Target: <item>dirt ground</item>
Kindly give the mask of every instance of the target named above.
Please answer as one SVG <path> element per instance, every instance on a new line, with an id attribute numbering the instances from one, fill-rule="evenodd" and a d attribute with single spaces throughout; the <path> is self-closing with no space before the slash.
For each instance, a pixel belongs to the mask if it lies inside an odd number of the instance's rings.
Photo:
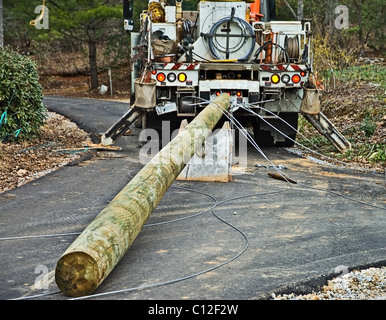
<path id="1" fill-rule="evenodd" d="M 40 137 L 27 142 L 15 143 L 0 143 L 0 193 L 19 187 L 26 183 L 36 179 L 63 166 L 79 159 L 81 155 L 87 152 L 87 142 L 91 140 L 88 134 L 79 128 L 74 123 L 62 116 L 48 111 L 46 121 Z M 80 150 L 74 150 L 74 148 L 80 148 Z"/>
<path id="2" fill-rule="evenodd" d="M 323 137 L 308 123 L 303 124 L 301 131 L 304 135 L 314 143 L 314 145 L 306 143 L 306 146 L 323 154 L 335 159 L 374 171 L 384 172 L 386 165 L 385 155 L 386 133 L 386 93 L 381 87 L 370 83 L 361 82 L 357 83 L 340 83 L 335 90 L 323 91 L 321 99 L 321 110 L 334 125 L 350 142 L 352 146 L 351 150 L 342 154 L 336 151 L 332 145 Z M 299 134 L 297 140 L 302 143 L 305 142 Z M 318 155 L 312 155 L 318 158 Z"/>

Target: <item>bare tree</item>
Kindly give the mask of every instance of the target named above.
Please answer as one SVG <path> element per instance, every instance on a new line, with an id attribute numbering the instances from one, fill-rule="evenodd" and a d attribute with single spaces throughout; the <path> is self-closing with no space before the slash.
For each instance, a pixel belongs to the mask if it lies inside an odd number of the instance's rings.
<path id="1" fill-rule="evenodd" d="M 0 47 L 3 47 L 4 46 L 4 42 L 3 27 L 3 4 L 2 0 L 0 0 Z"/>
<path id="2" fill-rule="evenodd" d="M 297 20 L 300 21 L 303 19 L 304 15 L 304 0 L 298 0 L 297 13 Z"/>
<path id="3" fill-rule="evenodd" d="M 297 16 L 295 12 L 291 6 L 287 1 L 288 0 L 284 0 L 284 2 L 287 6 L 296 20 Z"/>

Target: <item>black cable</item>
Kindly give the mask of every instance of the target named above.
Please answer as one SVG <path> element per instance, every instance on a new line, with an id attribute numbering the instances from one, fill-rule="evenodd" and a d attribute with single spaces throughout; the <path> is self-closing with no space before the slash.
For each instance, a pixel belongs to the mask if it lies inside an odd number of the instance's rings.
<path id="1" fill-rule="evenodd" d="M 274 70 L 276 71 L 269 70 L 269 68 L 263 70 L 272 73 L 281 73 L 287 71 L 289 66 L 290 66 L 290 60 L 289 55 L 286 49 L 276 43 L 274 43 L 270 40 L 266 42 L 256 51 L 254 62 L 257 63 L 258 58 L 257 58 L 261 51 L 265 49 L 266 46 L 271 43 L 272 45 L 276 46 L 282 50 L 286 57 L 287 64 L 285 68 L 282 70 Z M 270 65 L 262 64 L 264 66 L 268 66 Z M 260 63 L 261 65 L 261 60 Z"/>
<path id="2" fill-rule="evenodd" d="M 247 37 L 251 37 L 252 40 L 251 45 L 249 50 L 245 56 L 239 59 L 241 61 L 247 60 L 252 53 L 255 47 L 255 34 L 250 24 L 244 20 L 237 17 L 232 16 L 228 16 L 221 19 L 214 24 L 211 28 L 208 34 L 202 35 L 204 38 L 208 37 L 208 43 L 209 49 L 212 55 L 219 60 L 223 59 L 217 52 L 215 48 L 216 47 L 213 42 L 213 38 L 215 38 L 216 32 L 219 27 L 225 23 L 227 23 L 235 21 L 239 25 L 243 32 L 240 36 L 244 38 Z"/>

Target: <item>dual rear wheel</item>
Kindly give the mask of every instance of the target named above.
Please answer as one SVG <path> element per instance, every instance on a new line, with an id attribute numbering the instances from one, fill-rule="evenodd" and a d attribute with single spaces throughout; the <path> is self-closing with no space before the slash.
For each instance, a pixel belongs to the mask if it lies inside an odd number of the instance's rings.
<path id="1" fill-rule="evenodd" d="M 254 134 L 254 139 L 257 144 L 261 147 L 292 147 L 295 143 L 298 125 L 298 113 L 288 112 L 284 112 L 279 114 L 280 119 L 276 118 L 261 119 L 257 118 L 253 126 Z"/>

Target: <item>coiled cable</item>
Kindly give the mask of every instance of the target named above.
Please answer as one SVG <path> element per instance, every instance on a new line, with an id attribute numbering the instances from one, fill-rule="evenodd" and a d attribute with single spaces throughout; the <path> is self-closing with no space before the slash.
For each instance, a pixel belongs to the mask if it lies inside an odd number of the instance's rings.
<path id="1" fill-rule="evenodd" d="M 219 27 L 220 27 L 225 23 L 229 23 L 236 22 L 242 31 L 239 38 L 246 38 L 250 37 L 252 39 L 250 47 L 247 53 L 242 57 L 237 60 L 242 61 L 248 60 L 248 59 L 254 50 L 255 46 L 255 34 L 253 30 L 251 25 L 246 21 L 237 17 L 232 16 L 228 16 L 221 19 L 214 24 L 211 28 L 208 34 L 202 36 L 208 38 L 208 44 L 210 53 L 217 59 L 221 60 L 223 58 L 219 52 L 223 50 L 222 46 L 217 42 L 215 40 L 216 36 L 222 36 L 216 33 Z M 245 40 L 239 42 L 232 48 L 233 52 L 237 51 L 244 45 Z M 227 46 L 225 49 L 226 54 L 229 54 L 229 44 L 227 41 Z M 228 34 L 223 36 L 230 38 L 230 35 Z"/>

